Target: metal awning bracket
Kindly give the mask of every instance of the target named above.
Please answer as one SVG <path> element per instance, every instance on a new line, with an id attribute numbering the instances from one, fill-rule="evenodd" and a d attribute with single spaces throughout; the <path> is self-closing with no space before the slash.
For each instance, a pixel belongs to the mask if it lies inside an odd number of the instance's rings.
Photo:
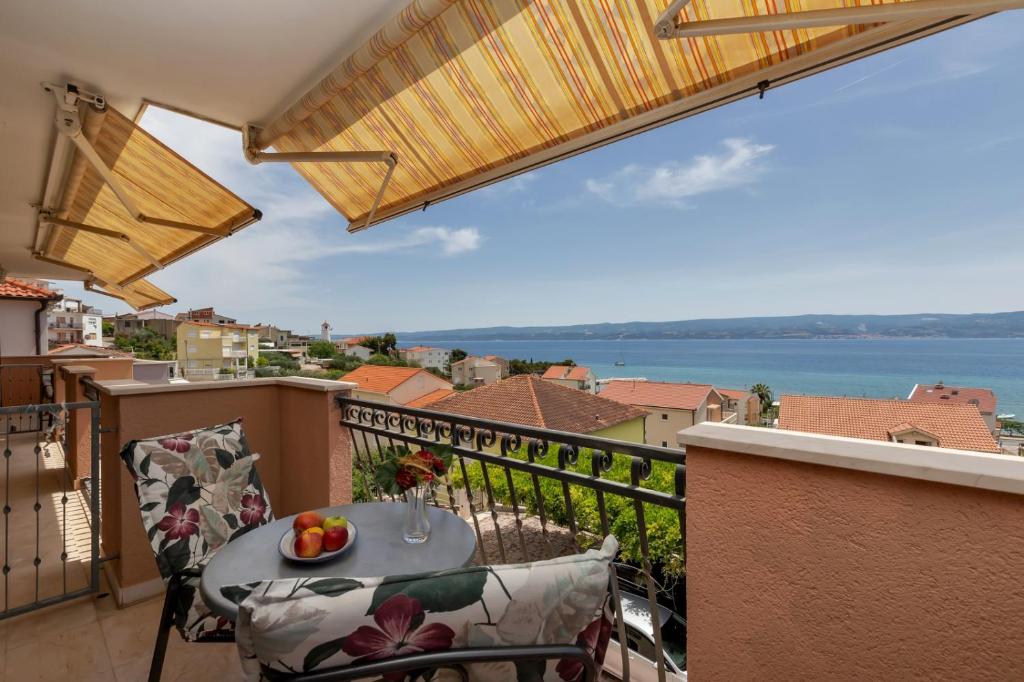
<path id="1" fill-rule="evenodd" d="M 829 9 L 786 12 L 699 21 L 681 21 L 680 12 L 691 0 L 671 0 L 654 25 L 654 34 L 661 40 L 748 33 L 894 22 L 914 19 L 945 18 L 970 15 L 980 15 L 1024 7 L 1024 0 L 915 0 L 911 2 L 853 5 Z"/>
<path id="2" fill-rule="evenodd" d="M 384 163 L 388 168 L 365 221 L 360 227 L 349 226 L 348 231 L 355 232 L 368 228 L 371 224 L 398 163 L 397 155 L 391 151 L 321 151 L 299 152 L 263 152 L 254 144 L 259 130 L 256 126 L 248 124 L 243 127 L 243 153 L 250 163 L 256 165 L 266 162 L 276 162 L 299 163 L 303 162 L 324 163 L 329 162 L 352 163 Z"/>

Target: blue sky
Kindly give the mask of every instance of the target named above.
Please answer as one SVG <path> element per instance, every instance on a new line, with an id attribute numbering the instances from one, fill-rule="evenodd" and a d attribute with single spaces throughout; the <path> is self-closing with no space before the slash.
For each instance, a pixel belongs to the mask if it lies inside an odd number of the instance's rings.
<path id="1" fill-rule="evenodd" d="M 180 300 L 172 310 L 210 305 L 245 322 L 267 321 L 309 333 L 325 318 L 340 332 L 728 317 L 816 313 L 986 312 L 1021 309 L 1024 247 L 1024 91 L 1018 76 L 1024 57 L 1024 10 L 993 17 L 769 92 L 763 101 L 753 98 L 634 137 L 350 236 L 345 221 L 288 166 L 248 166 L 235 132 L 151 108 L 142 125 L 265 213 L 263 221 L 150 278 Z M 128 311 L 111 298 L 87 296 L 106 311 Z"/>

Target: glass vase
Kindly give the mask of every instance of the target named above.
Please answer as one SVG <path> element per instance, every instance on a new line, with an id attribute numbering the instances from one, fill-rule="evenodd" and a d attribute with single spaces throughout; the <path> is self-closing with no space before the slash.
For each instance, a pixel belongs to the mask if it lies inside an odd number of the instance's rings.
<path id="1" fill-rule="evenodd" d="M 406 543 L 417 544 L 426 542 L 430 533 L 430 526 L 427 511 L 427 489 L 423 486 L 416 486 L 405 491 L 407 509 L 403 537 Z"/>

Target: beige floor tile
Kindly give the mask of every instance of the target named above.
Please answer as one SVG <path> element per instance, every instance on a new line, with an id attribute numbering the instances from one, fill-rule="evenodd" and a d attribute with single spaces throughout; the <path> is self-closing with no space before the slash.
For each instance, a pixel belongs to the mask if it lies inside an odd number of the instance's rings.
<path id="1" fill-rule="evenodd" d="M 96 625 L 97 621 L 95 610 L 91 598 L 86 598 L 77 601 L 58 605 L 17 617 L 8 621 L 8 650 L 37 641 L 45 637 L 59 635 L 66 632 L 82 630 L 92 630 L 101 635 Z"/>
<path id="2" fill-rule="evenodd" d="M 75 627 L 62 627 L 60 632 L 54 631 L 55 623 L 51 621 L 47 629 L 38 632 L 30 639 L 21 641 L 17 644 L 9 639 L 5 659 L 5 674 L 7 679 L 22 682 L 55 682 L 69 680 L 88 682 L 111 679 L 113 671 L 102 633 L 94 620 Z M 12 630 L 17 635 L 20 626 Z M 62 611 L 67 612 L 66 606 Z"/>
<path id="3" fill-rule="evenodd" d="M 163 601 L 150 601 L 143 604 L 130 607 L 104 616 L 99 622 L 113 666 L 116 668 L 142 656 L 148 659 L 153 649 L 156 637 Z M 173 638 L 178 638 L 178 633 L 172 632 Z"/>
<path id="4" fill-rule="evenodd" d="M 223 643 L 185 643 L 176 632 L 172 632 L 169 642 L 162 675 L 163 682 L 231 682 L 241 679 L 242 673 L 235 644 Z M 134 659 L 115 667 L 114 671 L 116 682 L 143 682 L 147 677 L 151 661 L 152 650 Z"/>

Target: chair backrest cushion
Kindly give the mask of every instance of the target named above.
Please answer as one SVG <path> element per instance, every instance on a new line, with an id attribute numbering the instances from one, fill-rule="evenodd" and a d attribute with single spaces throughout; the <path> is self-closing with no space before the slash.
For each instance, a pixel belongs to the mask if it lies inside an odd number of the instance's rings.
<path id="1" fill-rule="evenodd" d="M 181 433 L 128 442 L 120 453 L 134 479 L 144 527 L 153 548 L 161 574 L 166 580 L 175 572 L 204 565 L 219 548 L 235 537 L 273 520 L 272 509 L 254 465 L 260 455 L 250 452 L 240 419 L 226 424 Z"/>
<path id="2" fill-rule="evenodd" d="M 310 672 L 432 651 L 470 647 L 499 647 L 539 644 L 576 644 L 586 647 L 600 668 L 611 631 L 612 614 L 609 603 L 610 563 L 619 547 L 614 537 L 608 536 L 601 547 L 579 555 L 525 564 L 470 567 L 439 572 L 372 578 L 314 578 L 280 579 L 223 588 L 223 594 L 240 602 L 235 638 L 249 680 L 259 679 L 260 664 L 284 672 Z M 470 666 L 472 679 L 577 680 L 582 674 L 581 663 L 565 660 L 545 663 L 493 663 Z"/>

